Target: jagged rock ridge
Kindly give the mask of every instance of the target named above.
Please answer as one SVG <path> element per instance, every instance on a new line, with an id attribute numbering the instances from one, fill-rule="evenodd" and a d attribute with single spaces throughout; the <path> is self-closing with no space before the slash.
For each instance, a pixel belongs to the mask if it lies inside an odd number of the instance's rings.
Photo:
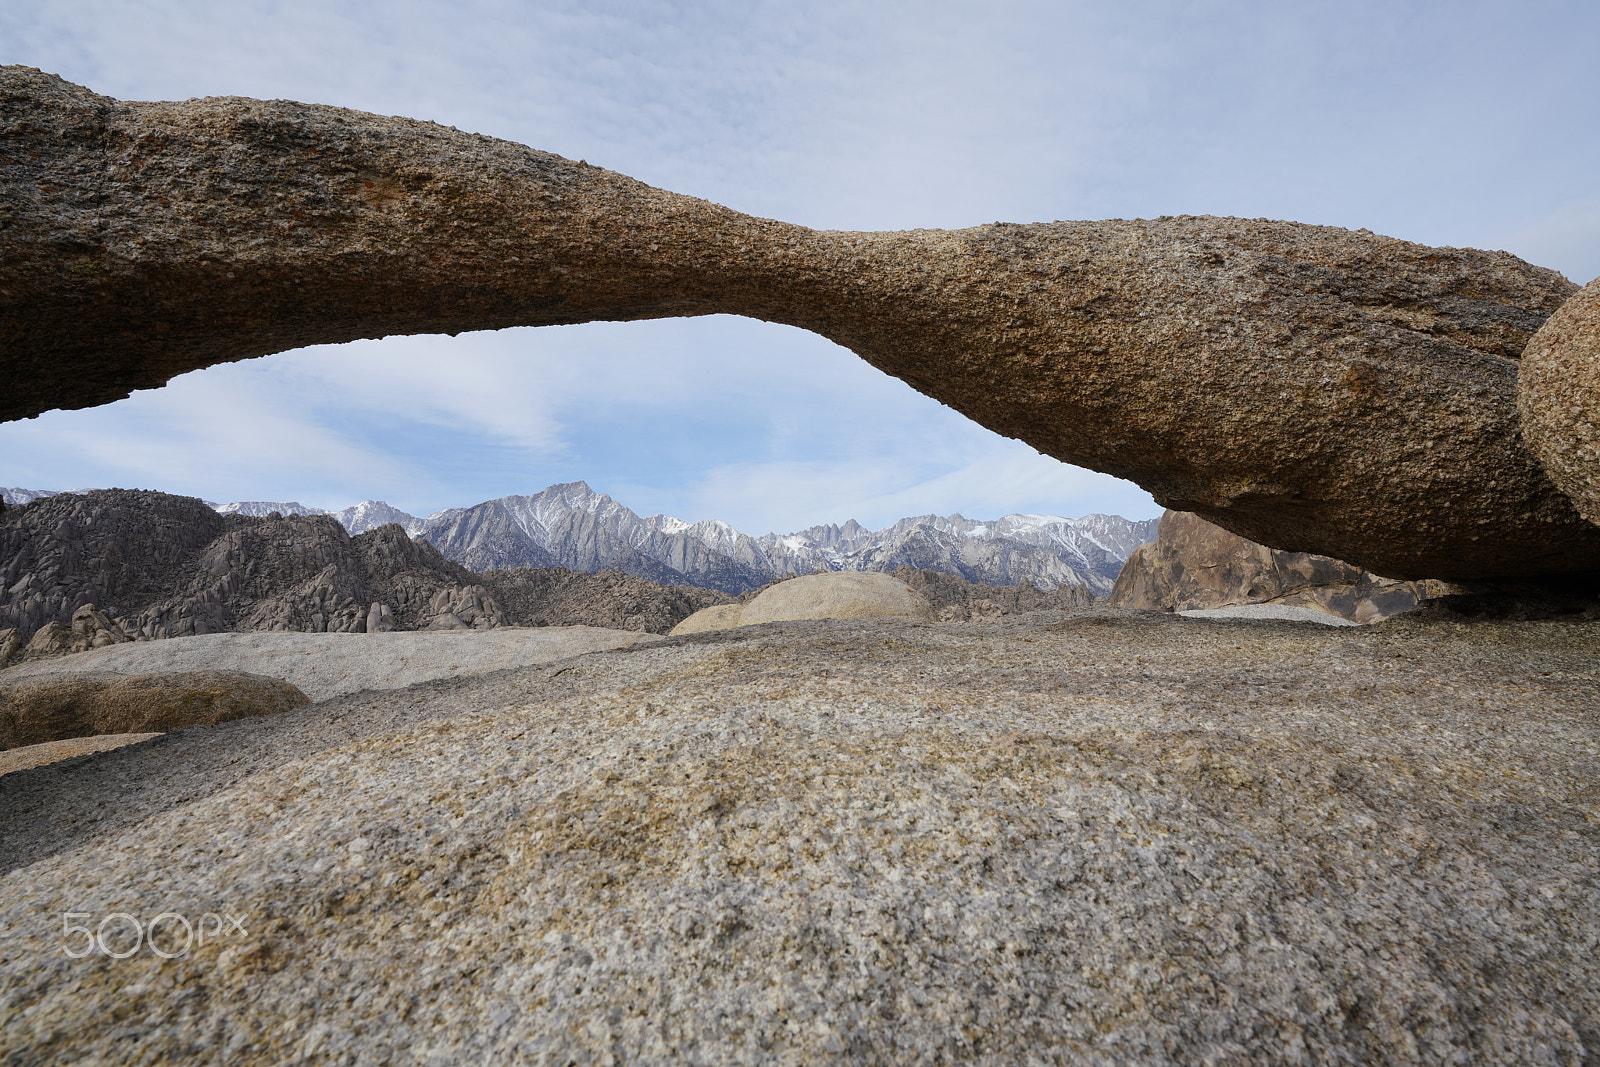
<path id="1" fill-rule="evenodd" d="M 583 574 L 561 582 L 561 607 L 577 617 L 563 618 L 555 607 L 534 610 L 523 578 L 497 573 L 488 582 L 514 593 L 519 615 L 507 614 L 484 578 L 443 557 L 435 547 L 392 524 L 352 537 L 330 515 L 263 517 L 220 514 L 200 500 L 149 491 L 99 490 L 80 495 L 59 494 L 8 511 L 0 520 L 0 633 L 15 631 L 7 645 L 11 653 L 38 638 L 38 654 L 52 654 L 122 639 L 148 639 L 228 631 L 363 632 L 377 628 L 415 629 L 587 623 L 600 616 L 613 628 L 664 631 L 718 595 L 701 591 L 670 591 L 635 578 L 626 581 L 627 604 L 639 607 L 631 616 L 615 604 L 617 579 Z"/>

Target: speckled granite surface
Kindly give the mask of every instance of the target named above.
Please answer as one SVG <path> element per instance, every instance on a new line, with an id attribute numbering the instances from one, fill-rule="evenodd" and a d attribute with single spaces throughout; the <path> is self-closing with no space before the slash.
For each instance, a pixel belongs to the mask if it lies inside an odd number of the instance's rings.
<path id="1" fill-rule="evenodd" d="M 870 622 L 791 623 L 694 637 L 396 692 L 354 694 L 274 717 L 179 731 L 139 746 L 0 778 L 4 878 L 0 878 L 0 1043 L 19 1061 L 76 1061 L 535 1063 L 941 1062 L 1182 1063 L 1589 1063 L 1600 1048 L 1600 628 L 1592 623 L 1477 623 L 1399 619 L 1363 629 L 1102 611 L 1027 615 L 989 626 Z M 240 920 L 182 956 L 70 957 L 86 935 L 63 936 L 64 913 L 97 930 L 110 914 Z M 118 918 L 103 928 L 111 951 L 129 948 L 133 930 Z M 177 952 L 183 932 L 167 918 L 157 946 Z"/>

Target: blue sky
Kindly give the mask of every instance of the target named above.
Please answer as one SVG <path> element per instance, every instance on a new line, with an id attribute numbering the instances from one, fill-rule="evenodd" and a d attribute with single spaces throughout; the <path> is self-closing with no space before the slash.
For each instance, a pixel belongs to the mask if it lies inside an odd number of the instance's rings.
<path id="1" fill-rule="evenodd" d="M 0 62 L 30 64 L 124 100 L 229 95 L 298 99 L 435 120 L 578 158 L 747 212 L 835 230 L 958 227 L 988 222 L 1199 214 L 1280 218 L 1374 230 L 1422 243 L 1506 249 L 1584 283 L 1600 273 L 1600 11 L 1594 3 L 1182 3 L 791 3 L 231 2 L 12 0 L 0 7 Z M 1054 461 L 978 427 L 818 337 L 778 325 L 722 317 L 409 338 L 314 348 L 199 372 L 110 406 L 0 425 L 0 484 L 42 489 L 120 484 L 232 500 L 293 499 L 330 508 L 376 497 L 418 514 L 580 478 L 641 512 L 724 519 L 753 534 L 853 518 L 875 526 L 915 513 L 1116 512 L 1139 519 L 1160 511 L 1138 487 Z"/>

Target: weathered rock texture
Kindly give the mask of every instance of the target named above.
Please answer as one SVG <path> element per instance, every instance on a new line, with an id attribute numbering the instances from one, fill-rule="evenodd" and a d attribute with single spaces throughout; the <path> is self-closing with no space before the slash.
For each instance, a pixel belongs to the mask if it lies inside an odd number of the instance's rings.
<path id="1" fill-rule="evenodd" d="M 149 491 L 102 490 L 42 498 L 0 515 L 0 666 L 19 655 L 4 634 L 11 629 L 28 658 L 80 651 L 115 642 L 231 631 L 370 632 L 375 618 L 379 629 L 485 629 L 509 625 L 595 625 L 663 633 L 699 607 L 724 598 L 715 593 L 669 589 L 644 580 L 611 576 L 517 571 L 481 576 L 445 559 L 433 545 L 413 539 L 393 523 L 351 538 L 331 516 L 220 516 L 200 500 Z M 511 596 L 512 609 L 497 598 Z"/>
<path id="2" fill-rule="evenodd" d="M 283 679 L 251 673 L 215 670 L 129 674 L 102 671 L 34 676 L 0 681 L 0 750 L 71 738 L 108 734 L 160 732 L 198 724 L 212 725 L 238 718 L 279 713 L 311 703 L 308 696 Z"/>
<path id="3" fill-rule="evenodd" d="M 832 619 L 903 618 L 933 620 L 937 615 L 927 600 L 899 579 L 882 573 L 849 571 L 811 574 L 769 584 L 747 603 L 710 607 L 687 618 L 670 632 L 679 635 L 731 627 L 803 620 Z"/>
<path id="4" fill-rule="evenodd" d="M 1420 246 L 1367 233 L 1264 220 L 1200 218 L 984 226 L 961 231 L 825 232 L 748 216 L 530 148 L 428 123 L 283 101 L 218 98 L 177 103 L 122 103 L 25 67 L 0 71 L 0 118 L 6 132 L 0 236 L 0 419 L 107 402 L 196 368 L 312 344 L 400 334 L 718 313 L 746 315 L 814 330 L 979 422 L 1058 458 L 1136 480 L 1165 504 L 1282 550 L 1323 553 L 1390 577 L 1465 580 L 1600 570 L 1600 530 L 1583 520 L 1520 440 L 1516 409 L 1517 360 L 1527 339 L 1576 288 L 1564 278 L 1503 253 Z"/>
<path id="5" fill-rule="evenodd" d="M 1526 349 L 1519 378 L 1518 395 L 1524 435 L 1556 484 L 1570 497 L 1580 512 L 1593 523 L 1600 524 L 1600 279 L 1595 280 L 1564 304 L 1534 336 Z"/>
<path id="6" fill-rule="evenodd" d="M 1423 600 L 1461 593 L 1461 588 L 1434 580 L 1404 582 L 1382 578 L 1330 557 L 1274 550 L 1235 535 L 1189 513 L 1167 511 L 1160 520 L 1157 541 L 1139 547 L 1124 565 L 1109 599 L 1110 606 L 1168 612 L 1256 604 L 1311 607 L 1360 624 L 1372 623 L 1417 607 Z"/>
<path id="7" fill-rule="evenodd" d="M 1600 1050 L 1600 770 L 1595 625 L 1391 622 L 1341 629 L 1270 623 L 1217 623 L 1103 610 L 1017 617 L 981 627 L 887 622 L 800 623 L 706 635 L 489 678 L 345 700 L 192 732 L 0 779 L 0 1044 L 17 1063 L 338 1062 L 725 1064 L 1582 1064 Z M 144 946 L 126 959 L 66 956 L 62 914 L 192 917 L 227 911 L 244 926 L 164 961 Z M 132 947 L 131 928 L 106 926 L 111 950 Z M 169 919 L 158 945 L 176 953 L 184 937 Z"/>

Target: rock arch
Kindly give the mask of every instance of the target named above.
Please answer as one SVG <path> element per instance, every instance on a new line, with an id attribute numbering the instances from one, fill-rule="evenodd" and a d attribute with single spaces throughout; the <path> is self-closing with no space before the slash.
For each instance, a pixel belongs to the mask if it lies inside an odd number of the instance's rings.
<path id="1" fill-rule="evenodd" d="M 284 101 L 219 98 L 174 103 L 120 102 L 27 67 L 0 67 L 0 381 L 0 420 L 105 403 L 200 367 L 316 344 L 401 334 L 723 313 L 740 314 L 814 330 L 982 424 L 1062 460 L 1134 480 L 1163 502 L 1272 547 L 1332 555 L 1386 576 L 1474 581 L 1600 570 L 1600 530 L 1582 519 L 1521 442 L 1516 411 L 1517 360 L 1527 339 L 1577 288 L 1559 275 L 1502 253 L 1420 246 L 1368 233 L 1265 220 L 1180 217 L 870 233 L 826 232 L 750 216 L 516 144 L 415 120 Z"/>

